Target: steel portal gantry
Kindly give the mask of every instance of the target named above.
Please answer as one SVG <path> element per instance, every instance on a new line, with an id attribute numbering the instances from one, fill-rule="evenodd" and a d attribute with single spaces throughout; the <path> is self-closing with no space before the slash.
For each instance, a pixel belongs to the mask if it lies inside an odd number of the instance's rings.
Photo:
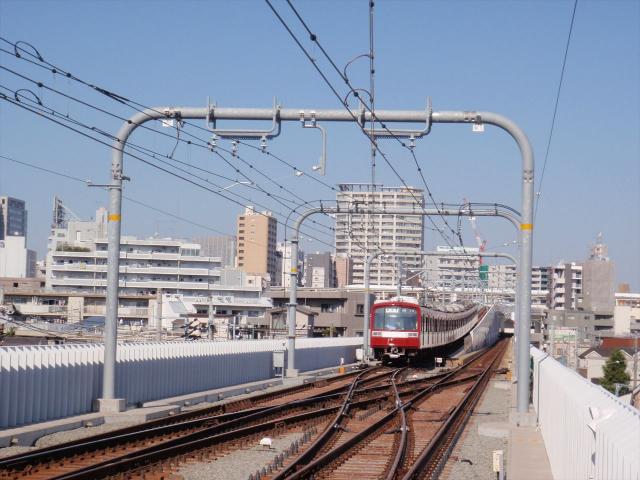
<path id="1" fill-rule="evenodd" d="M 282 121 L 298 122 L 314 118 L 316 122 L 354 122 L 354 117 L 362 127 L 367 122 L 391 123 L 395 122 L 426 124 L 430 128 L 433 123 L 489 124 L 499 127 L 511 135 L 518 145 L 521 155 L 522 219 L 519 232 L 521 253 L 520 260 L 521 274 L 519 284 L 522 301 L 520 307 L 518 358 L 518 378 L 528 378 L 529 332 L 528 325 L 530 321 L 530 275 L 532 258 L 534 186 L 534 162 L 533 151 L 526 135 L 519 126 L 509 119 L 496 113 L 477 111 L 447 111 L 433 112 L 430 108 L 423 110 L 378 110 L 370 112 L 363 109 L 351 111 L 344 109 L 284 109 L 277 105 L 270 109 L 240 108 L 224 108 L 209 105 L 205 107 L 159 107 L 147 109 L 135 114 L 122 125 L 113 144 L 111 172 L 111 182 L 107 187 L 109 191 L 108 238 L 108 256 L 106 312 L 104 339 L 105 347 L 102 396 L 99 408 L 104 411 L 124 409 L 124 401 L 115 397 L 115 372 L 117 348 L 117 318 L 122 202 L 122 191 L 124 176 L 123 159 L 126 142 L 135 129 L 148 121 L 164 119 L 206 119 L 208 124 L 220 120 L 271 120 L 279 128 Z M 518 412 L 525 413 L 528 409 L 528 382 L 518 382 Z M 295 320 L 295 313 L 288 318 Z"/>

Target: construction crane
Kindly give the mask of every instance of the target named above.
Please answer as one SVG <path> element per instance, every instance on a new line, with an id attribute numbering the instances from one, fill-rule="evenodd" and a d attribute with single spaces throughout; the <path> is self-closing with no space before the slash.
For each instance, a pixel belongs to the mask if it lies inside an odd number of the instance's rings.
<path id="1" fill-rule="evenodd" d="M 485 251 L 487 242 L 483 239 L 477 226 L 476 219 L 474 216 L 469 216 L 468 218 L 472 228 L 479 251 L 481 253 Z M 479 258 L 479 275 L 481 280 L 486 281 L 488 280 L 488 266 L 484 265 L 482 255 Z M 470 209 L 470 204 L 467 199 L 463 199 L 465 205 L 469 205 Z"/>

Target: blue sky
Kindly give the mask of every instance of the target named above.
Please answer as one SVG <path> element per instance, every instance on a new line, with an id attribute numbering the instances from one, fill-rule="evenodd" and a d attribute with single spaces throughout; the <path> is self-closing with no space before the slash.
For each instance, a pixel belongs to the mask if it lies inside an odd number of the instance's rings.
<path id="1" fill-rule="evenodd" d="M 0 33 L 11 41 L 24 40 L 36 46 L 45 59 L 83 78 L 145 105 L 204 106 L 208 95 L 222 107 L 270 107 L 275 96 L 283 106 L 293 108 L 339 108 L 338 102 L 262 1 L 213 2 L 89 1 L 4 1 L 0 2 Z M 640 29 L 640 1 L 579 1 L 561 99 L 536 222 L 534 264 L 584 259 L 597 233 L 603 231 L 619 279 L 640 290 Z M 528 134 L 536 155 L 538 180 L 544 157 L 573 1 L 504 1 L 396 2 L 380 0 L 376 6 L 376 106 L 387 109 L 423 109 L 430 95 L 435 110 L 490 110 L 512 117 Z M 519 208 L 520 157 L 509 136 L 490 127 L 482 134 L 472 133 L 468 126 L 435 125 L 430 136 L 418 142 L 416 153 L 436 201 L 457 203 L 464 199 L 504 203 Z M 0 154 L 101 183 L 109 179 L 110 149 L 1 101 L 0 106 Z M 44 253 L 53 196 L 57 194 L 79 216 L 90 217 L 98 206 L 106 204 L 105 192 L 0 159 L 0 192 L 27 200 L 29 212 L 29 245 Z M 214 229 L 233 233 L 239 206 L 126 158 L 127 195 Z M 339 66 L 368 49 L 367 1 L 303 1 L 295 4 Z M 328 125 L 328 184 L 369 181 L 369 147 L 354 125 Z M 154 234 L 186 237 L 210 232 L 130 203 L 125 203 L 123 233 L 144 236 Z M 316 163 L 321 149 L 318 134 L 291 123 L 269 146 L 270 151 L 308 171 Z M 75 83 L 0 53 L 0 63 L 67 93 L 125 117 L 134 111 Z M 290 169 L 242 145 L 240 155 L 301 197 L 331 199 L 334 193 L 305 177 L 294 177 Z M 122 122 L 34 88 L 44 104 L 108 132 L 115 132 Z M 237 173 L 208 151 L 180 143 L 173 157 L 234 178 Z M 501 245 L 514 239 L 513 228 L 498 220 L 479 218 L 478 225 L 491 250 L 510 249 Z M 410 156 L 392 142 L 382 142 L 381 147 L 409 185 L 422 186 Z M 130 140 L 159 152 L 170 153 L 176 143 L 170 138 L 139 130 Z M 284 2 L 274 2 L 315 57 L 322 54 L 311 45 Z M 368 87 L 367 63 L 363 61 L 350 70 L 353 84 Z M 281 212 L 284 208 L 241 185 L 232 189 Z M 389 187 L 401 184 L 380 159 L 377 178 Z M 0 84 L 13 89 L 33 87 L 6 72 L 0 72 Z M 462 221 L 465 244 L 475 244 L 467 220 Z M 444 243 L 432 230 L 426 233 L 427 247 Z M 327 245 L 309 241 L 305 250 L 326 250 Z M 256 175 L 264 188 L 278 188 Z M 334 84 L 346 93 L 337 76 L 330 77 Z M 206 141 L 207 132 L 190 130 Z M 319 63 L 330 74 L 327 63 Z"/>

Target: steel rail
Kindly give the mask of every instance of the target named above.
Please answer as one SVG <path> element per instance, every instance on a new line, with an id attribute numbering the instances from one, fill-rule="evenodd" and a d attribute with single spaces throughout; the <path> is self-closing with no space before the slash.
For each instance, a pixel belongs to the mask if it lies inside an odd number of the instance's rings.
<path id="1" fill-rule="evenodd" d="M 294 473 L 297 468 L 312 461 L 317 452 L 325 445 L 338 429 L 340 423 L 346 415 L 349 409 L 357 381 L 354 381 L 350 390 L 346 396 L 340 410 L 334 419 L 329 428 L 325 429 L 315 441 L 290 465 L 275 476 L 272 480 L 282 480 L 290 474 Z M 395 376 L 399 370 L 392 375 Z"/>
<path id="2" fill-rule="evenodd" d="M 255 425 L 236 429 L 211 435 L 212 431 L 202 431 L 125 454 L 116 459 L 107 460 L 88 467 L 81 468 L 74 472 L 55 478 L 59 480 L 64 479 L 93 479 L 133 470 L 142 466 L 182 455 L 201 448 L 206 448 L 227 441 L 237 440 L 242 437 L 262 431 L 293 424 L 310 419 L 329 415 L 334 412 L 342 412 L 344 408 L 344 405 L 323 408 L 286 417 L 280 417 Z M 379 401 L 378 397 L 361 401 L 355 404 L 362 406 Z M 214 431 L 230 427 L 226 424 L 213 427 Z M 353 386 L 357 384 L 357 379 L 355 379 L 349 392 L 353 392 Z M 358 378 L 369 372 L 364 371 L 359 374 Z M 281 407 L 291 407 L 291 405 L 282 405 Z"/>
<path id="3" fill-rule="evenodd" d="M 457 374 L 467 368 L 473 368 L 473 363 L 492 351 L 492 349 L 486 349 L 470 357 L 469 362 L 444 375 L 439 381 L 427 387 L 416 394 L 408 401 L 399 405 L 396 402 L 396 407 L 386 415 L 345 442 L 319 457 L 302 468 L 292 473 L 291 471 L 300 465 L 296 461 L 285 470 L 292 474 L 288 475 L 283 471 L 273 479 L 284 480 L 297 480 L 305 478 L 311 478 L 319 470 L 341 456 L 350 449 L 391 421 L 401 411 L 406 411 L 417 401 L 445 387 L 473 380 L 481 374 L 467 376 L 456 379 L 451 379 Z M 388 473 L 390 476 L 393 472 L 392 468 Z M 394 465 L 397 459 L 398 458 L 394 458 Z M 395 478 L 392 476 L 386 478 Z"/>
<path id="4" fill-rule="evenodd" d="M 198 416 L 214 408 L 219 409 L 236 405 L 242 401 L 236 401 L 216 407 L 209 407 L 162 419 L 155 420 L 98 435 L 0 459 L 0 469 L 15 469 L 40 464 L 73 455 L 92 452 L 126 443 L 147 439 L 194 428 L 231 427 L 239 421 L 249 421 L 256 418 L 277 413 L 284 410 L 336 399 L 347 386 L 340 386 L 331 390 L 304 398 L 272 406 L 257 407 L 202 417 Z M 290 395 L 307 390 L 302 385 L 280 391 L 272 392 L 243 400 L 258 403 L 265 399 L 286 397 L 283 392 Z M 371 383 L 387 376 L 393 372 L 384 372 L 362 380 L 361 384 Z M 361 377 L 376 370 L 376 368 L 350 374 L 357 374 Z M 345 376 L 341 376 L 331 380 L 343 380 Z M 307 384 L 313 386 L 315 382 Z"/>
<path id="5" fill-rule="evenodd" d="M 489 380 L 489 373 L 495 369 L 495 365 L 500 361 L 506 349 L 507 342 L 503 341 L 490 364 L 479 376 L 472 387 L 458 404 L 451 414 L 438 430 L 427 446 L 402 478 L 402 480 L 410 480 L 421 478 L 424 474 L 428 464 L 438 452 L 449 435 L 455 435 L 460 433 L 468 418 Z M 452 432 L 451 430 L 457 420 L 461 420 L 455 425 L 458 431 Z M 440 460 L 446 460 L 445 455 Z M 462 417 L 462 413 L 467 413 Z"/>

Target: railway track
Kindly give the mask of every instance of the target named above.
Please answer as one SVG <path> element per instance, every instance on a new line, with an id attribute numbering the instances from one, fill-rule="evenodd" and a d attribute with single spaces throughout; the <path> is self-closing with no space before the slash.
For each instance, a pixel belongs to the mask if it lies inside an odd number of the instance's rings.
<path id="1" fill-rule="evenodd" d="M 363 423 L 364 415 L 352 414 L 350 419 L 346 414 L 335 421 L 306 453 L 291 459 L 283 464 L 283 469 L 275 475 L 263 475 L 260 471 L 252 479 L 294 480 L 310 478 L 317 479 L 350 480 L 354 478 L 405 480 L 421 478 L 432 479 L 437 478 L 456 440 L 503 354 L 507 344 L 503 342 L 484 354 L 478 356 L 466 365 L 424 386 L 416 385 L 409 400 L 405 400 L 395 374 L 393 378 L 391 401 L 376 413 L 369 415 Z M 353 404 L 354 411 L 359 406 Z"/>
<path id="2" fill-rule="evenodd" d="M 267 393 L 217 406 L 194 410 L 163 419 L 156 420 L 91 437 L 10 457 L 0 460 L 0 478 L 59 478 L 61 473 L 68 474 L 101 462 L 109 462 L 132 452 L 174 443 L 199 440 L 232 430 L 264 424 L 268 426 L 270 421 L 312 409 L 318 404 L 326 408 L 338 402 L 340 397 L 357 376 L 360 384 L 376 387 L 385 381 L 394 370 L 390 369 L 373 368 L 363 372 L 355 372 L 341 376 Z"/>
<path id="3" fill-rule="evenodd" d="M 104 478 L 177 479 L 180 468 L 192 462 L 209 462 L 257 444 L 263 437 L 295 439 L 287 449 L 270 463 L 249 476 L 249 480 L 320 478 L 342 479 L 363 478 L 400 479 L 435 478 L 481 393 L 504 350 L 503 344 L 476 356 L 465 366 L 427 378 L 413 378 L 412 369 L 376 368 L 306 386 L 264 394 L 216 407 L 211 407 L 77 441 L 0 460 L 0 479 L 26 478 L 41 479 L 93 479 Z"/>

